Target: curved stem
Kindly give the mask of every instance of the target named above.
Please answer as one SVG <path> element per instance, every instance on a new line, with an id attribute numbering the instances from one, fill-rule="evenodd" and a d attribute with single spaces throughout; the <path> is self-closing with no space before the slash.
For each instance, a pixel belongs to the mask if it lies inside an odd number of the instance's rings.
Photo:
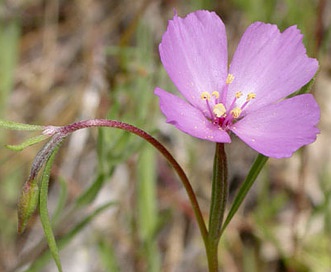
<path id="1" fill-rule="evenodd" d="M 208 234 L 204 220 L 197 200 L 195 194 L 187 177 L 185 173 L 181 167 L 175 159 L 167 149 L 156 139 L 146 132 L 132 125 L 122 122 L 114 120 L 100 119 L 94 119 L 92 120 L 85 120 L 81 121 L 65 126 L 55 129 L 54 133 L 62 134 L 64 137 L 77 130 L 90 127 L 105 127 L 118 128 L 123 130 L 134 134 L 142 138 L 148 142 L 158 150 L 167 160 L 174 169 L 179 177 L 186 191 L 192 206 L 199 228 L 205 244 L 207 243 L 208 238 Z"/>

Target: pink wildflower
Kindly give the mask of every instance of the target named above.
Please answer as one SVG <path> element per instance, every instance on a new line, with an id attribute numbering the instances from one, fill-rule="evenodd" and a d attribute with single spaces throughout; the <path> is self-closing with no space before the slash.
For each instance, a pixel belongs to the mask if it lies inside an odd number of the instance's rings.
<path id="1" fill-rule="evenodd" d="M 221 19 L 214 12 L 202 11 L 192 12 L 184 18 L 176 16 L 171 20 L 159 46 L 161 60 L 169 76 L 185 99 L 180 98 L 159 88 L 155 88 L 155 94 L 159 96 L 161 109 L 166 117 L 168 122 L 184 132 L 193 136 L 215 142 L 231 143 L 229 133 L 233 132 L 255 150 L 267 156 L 278 158 L 291 156 L 293 152 L 304 145 L 314 142 L 319 131 L 316 127 L 320 117 L 319 107 L 311 94 L 304 94 L 289 98 L 285 98 L 299 89 L 311 80 L 318 68 L 318 61 L 307 56 L 300 31 L 294 26 L 290 27 L 281 33 L 276 25 L 267 24 L 260 22 L 253 23 L 246 31 L 242 37 L 228 70 L 227 40 L 225 28 Z"/>

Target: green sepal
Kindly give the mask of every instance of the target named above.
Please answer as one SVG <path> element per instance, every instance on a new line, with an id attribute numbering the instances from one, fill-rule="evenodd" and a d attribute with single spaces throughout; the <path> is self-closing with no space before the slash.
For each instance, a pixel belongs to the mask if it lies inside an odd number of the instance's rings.
<path id="1" fill-rule="evenodd" d="M 38 136 L 30 138 L 26 140 L 20 144 L 16 145 L 5 145 L 5 147 L 13 151 L 21 151 L 27 147 L 38 143 L 48 138 L 50 136 L 46 135 L 38 135 Z"/>
<path id="2" fill-rule="evenodd" d="M 31 125 L 27 124 L 14 122 L 13 121 L 1 120 L 0 118 L 0 127 L 2 127 L 13 130 L 18 130 L 35 131 L 40 130 L 40 131 L 44 130 L 44 126 L 35 125 Z"/>
<path id="3" fill-rule="evenodd" d="M 25 228 L 31 217 L 35 211 L 39 201 L 39 188 L 37 182 L 34 180 L 25 183 L 21 192 L 18 203 L 17 208 L 18 206 L 18 233 L 21 234 L 24 232 Z"/>

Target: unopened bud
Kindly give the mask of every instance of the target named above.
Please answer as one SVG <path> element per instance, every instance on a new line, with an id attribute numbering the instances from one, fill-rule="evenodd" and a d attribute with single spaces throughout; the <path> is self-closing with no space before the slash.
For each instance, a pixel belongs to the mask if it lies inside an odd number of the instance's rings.
<path id="1" fill-rule="evenodd" d="M 39 189 L 36 181 L 34 180 L 25 183 L 18 201 L 18 232 L 19 234 L 23 233 L 25 229 L 27 224 L 34 212 L 38 204 L 39 196 Z"/>

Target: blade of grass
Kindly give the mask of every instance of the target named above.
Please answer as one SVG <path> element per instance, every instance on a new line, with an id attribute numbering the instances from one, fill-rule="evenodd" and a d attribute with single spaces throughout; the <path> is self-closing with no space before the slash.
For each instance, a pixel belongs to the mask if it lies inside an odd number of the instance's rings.
<path id="1" fill-rule="evenodd" d="M 115 249 L 114 249 L 112 244 L 108 243 L 102 237 L 98 243 L 98 252 L 101 262 L 103 265 L 104 271 L 119 272 L 121 271 L 117 259 Z"/>
<path id="2" fill-rule="evenodd" d="M 6 102 L 8 98 L 8 95 L 13 87 L 14 81 L 14 71 L 17 64 L 17 60 L 19 55 L 20 31 L 20 23 L 16 20 L 1 19 L 0 24 L 0 116 L 2 116 L 3 112 L 6 107 Z"/>
<path id="3" fill-rule="evenodd" d="M 137 200 L 138 202 L 138 217 L 137 217 L 140 236 L 144 244 L 144 250 L 148 265 L 148 271 L 160 271 L 160 257 L 156 241 L 154 238 L 157 226 L 158 220 L 156 189 L 156 171 L 155 173 L 156 165 L 156 160 L 155 151 L 150 146 L 144 145 L 144 148 L 140 152 L 137 166 L 138 196 Z"/>
<path id="4" fill-rule="evenodd" d="M 138 208 L 139 214 L 138 218 L 140 230 L 140 235 L 143 240 L 148 239 L 153 235 L 156 226 L 157 220 L 156 202 L 155 173 L 155 154 L 151 147 L 145 145 L 145 148 L 140 151 L 137 167 L 138 193 Z"/>

